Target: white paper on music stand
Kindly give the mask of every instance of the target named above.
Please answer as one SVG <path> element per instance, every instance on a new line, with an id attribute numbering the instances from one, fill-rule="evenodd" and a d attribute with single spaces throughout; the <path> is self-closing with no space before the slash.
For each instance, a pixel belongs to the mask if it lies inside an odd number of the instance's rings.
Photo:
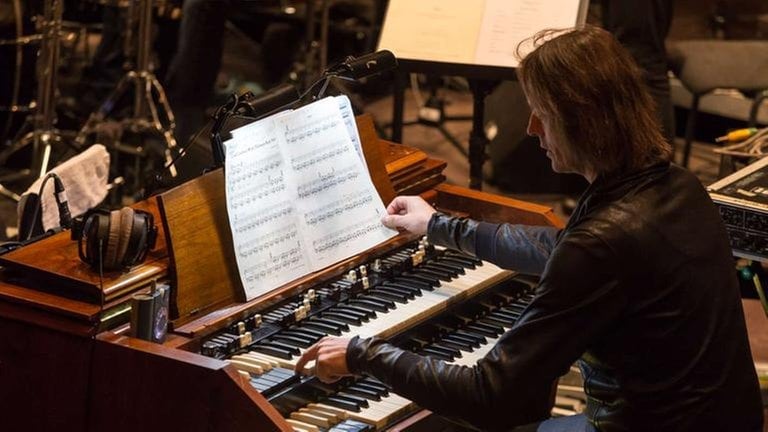
<path id="1" fill-rule="evenodd" d="M 423 61 L 504 67 L 515 67 L 519 64 L 515 52 L 518 44 L 541 30 L 549 28 L 569 28 L 584 22 L 587 0 L 553 0 L 549 1 L 529 0 L 390 0 L 378 49 L 389 49 L 399 58 Z"/>
<path id="2" fill-rule="evenodd" d="M 295 279 L 361 252 L 394 236 L 397 232 L 385 228 L 380 221 L 386 210 L 371 181 L 363 161 L 355 149 L 337 99 L 327 98 L 296 110 L 264 119 L 238 129 L 226 144 L 225 178 L 228 213 L 238 267 L 247 299 L 252 299 Z"/>

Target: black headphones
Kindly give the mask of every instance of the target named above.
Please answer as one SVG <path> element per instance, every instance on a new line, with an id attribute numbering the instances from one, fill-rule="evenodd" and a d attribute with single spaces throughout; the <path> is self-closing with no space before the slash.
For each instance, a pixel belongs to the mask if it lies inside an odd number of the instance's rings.
<path id="1" fill-rule="evenodd" d="M 126 207 L 109 212 L 102 210 L 91 211 L 74 221 L 72 231 L 72 239 L 78 241 L 78 251 L 80 259 L 91 266 L 95 270 L 125 270 L 143 261 L 150 250 L 154 248 L 157 236 L 157 231 L 152 214 L 145 211 Z"/>

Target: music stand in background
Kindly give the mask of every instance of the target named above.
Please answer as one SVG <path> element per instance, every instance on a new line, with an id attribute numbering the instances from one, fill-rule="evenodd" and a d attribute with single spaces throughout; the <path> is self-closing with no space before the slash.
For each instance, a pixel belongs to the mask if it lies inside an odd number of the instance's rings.
<path id="1" fill-rule="evenodd" d="M 378 49 L 391 50 L 398 57 L 399 69 L 395 75 L 392 131 L 391 140 L 402 143 L 404 95 L 408 73 L 419 73 L 443 76 L 459 76 L 467 78 L 473 98 L 472 125 L 469 141 L 469 187 L 478 190 L 482 188 L 482 166 L 486 159 L 486 147 L 489 141 L 484 132 L 485 99 L 497 81 L 515 79 L 516 57 L 514 53 L 519 43 L 542 29 L 572 27 L 585 21 L 589 0 L 564 0 L 557 2 L 532 2 L 524 0 L 423 0 L 416 2 L 409 0 L 390 0 L 384 21 Z"/>

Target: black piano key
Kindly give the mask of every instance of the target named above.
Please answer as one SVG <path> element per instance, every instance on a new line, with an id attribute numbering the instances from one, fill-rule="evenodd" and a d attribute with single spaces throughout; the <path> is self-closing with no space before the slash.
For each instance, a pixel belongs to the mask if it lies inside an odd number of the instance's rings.
<path id="1" fill-rule="evenodd" d="M 388 389 L 384 385 L 379 385 L 364 381 L 365 380 L 361 380 L 357 382 L 356 381 L 355 386 L 369 390 L 375 392 L 382 397 L 386 397 L 389 393 Z"/>
<path id="2" fill-rule="evenodd" d="M 389 299 L 381 298 L 380 297 L 368 294 L 363 294 L 358 297 L 358 299 L 365 300 L 378 303 L 386 307 L 391 310 L 396 308 L 395 302 Z"/>
<path id="3" fill-rule="evenodd" d="M 380 291 L 387 292 L 403 296 L 408 300 L 411 300 L 415 298 L 415 295 L 411 291 L 389 286 L 379 285 L 374 289 Z"/>
<path id="4" fill-rule="evenodd" d="M 477 321 L 501 327 L 511 327 L 511 323 L 508 321 L 489 314 Z"/>
<path id="5" fill-rule="evenodd" d="M 373 298 L 381 300 L 386 300 L 404 304 L 408 301 L 407 297 L 373 289 L 367 290 L 366 297 L 369 298 Z"/>
<path id="6" fill-rule="evenodd" d="M 343 309 L 351 310 L 355 310 L 365 314 L 370 318 L 376 318 L 377 316 L 376 311 L 372 310 L 369 308 L 364 308 L 357 305 L 355 305 L 347 303 L 348 304 L 343 304 L 338 306 L 345 308 Z"/>
<path id="7" fill-rule="evenodd" d="M 360 397 L 345 391 L 339 391 L 333 396 L 335 397 L 348 400 L 358 405 L 358 406 L 367 408 L 369 405 L 368 400 L 362 397 Z"/>
<path id="8" fill-rule="evenodd" d="M 512 321 L 513 323 L 517 321 L 519 319 L 520 315 L 519 313 L 513 313 L 499 309 L 494 311 L 493 311 L 488 315 L 492 315 L 497 317 L 501 319 L 506 319 Z"/>
<path id="9" fill-rule="evenodd" d="M 295 336 L 291 336 L 279 334 L 277 334 L 268 339 L 273 341 L 292 346 L 298 348 L 306 348 L 314 344 L 306 339 L 302 339 Z"/>
<path id="10" fill-rule="evenodd" d="M 421 281 L 406 277 L 394 277 L 391 281 L 396 283 L 401 284 L 422 290 L 433 291 L 433 286 L 426 282 Z"/>
<path id="11" fill-rule="evenodd" d="M 346 410 L 356 412 L 360 412 L 361 410 L 360 406 L 359 406 L 353 402 L 346 399 L 339 398 L 335 396 L 330 396 L 320 401 L 320 402 L 327 405 Z"/>
<path id="12" fill-rule="evenodd" d="M 471 344 L 464 341 L 457 340 L 453 339 L 449 339 L 448 337 L 444 337 L 441 341 L 441 343 L 450 347 L 464 351 L 471 352 L 474 350 Z"/>
<path id="13" fill-rule="evenodd" d="M 444 253 L 445 256 L 450 257 L 467 260 L 478 266 L 482 265 L 482 260 L 472 256 L 462 253 L 458 251 L 450 250 L 446 250 Z"/>
<path id="14" fill-rule="evenodd" d="M 437 262 L 445 263 L 449 263 L 452 265 L 460 266 L 466 269 L 475 269 L 476 265 L 472 261 L 468 260 L 463 260 L 452 257 L 447 257 L 446 256 L 438 258 Z"/>
<path id="15" fill-rule="evenodd" d="M 422 296 L 422 293 L 420 289 L 415 288 L 402 284 L 394 282 L 385 282 L 377 287 L 384 287 L 393 288 L 409 293 L 413 296 Z"/>
<path id="16" fill-rule="evenodd" d="M 390 388 L 389 387 L 376 378 L 372 376 L 364 376 L 356 381 L 358 382 L 356 383 L 365 383 L 372 386 L 377 386 L 383 390 L 387 390 Z"/>
<path id="17" fill-rule="evenodd" d="M 356 316 L 337 311 L 326 311 L 322 313 L 322 318 L 329 318 L 343 322 L 349 324 L 357 325 L 358 326 L 362 325 L 362 319 L 358 316 Z"/>
<path id="18" fill-rule="evenodd" d="M 281 334 L 300 337 L 316 341 L 327 335 L 327 333 L 313 329 L 304 327 L 292 327 L 292 328 L 280 331 L 280 335 Z"/>
<path id="19" fill-rule="evenodd" d="M 315 329 L 326 333 L 326 335 L 331 334 L 329 335 L 339 336 L 342 334 L 341 330 L 337 326 L 328 324 L 321 322 L 319 322 L 312 320 L 308 321 L 304 321 L 304 322 L 301 328 L 307 327 L 311 329 Z"/>
<path id="20" fill-rule="evenodd" d="M 447 282 L 449 282 L 453 279 L 450 274 L 446 272 L 437 270 L 423 266 L 422 266 L 415 269 L 414 272 L 422 276 L 426 276 L 430 277 Z"/>
<path id="21" fill-rule="evenodd" d="M 312 345 L 317 341 L 315 340 L 310 340 L 305 338 L 301 338 L 296 336 L 277 334 L 272 337 L 272 339 L 301 348 L 307 348 Z"/>
<path id="22" fill-rule="evenodd" d="M 373 311 L 384 313 L 388 312 L 390 308 L 380 303 L 364 299 L 358 298 L 349 301 L 348 304 L 353 305 L 358 307 L 367 308 Z"/>
<path id="23" fill-rule="evenodd" d="M 447 345 L 447 344 L 441 342 L 437 342 L 432 344 L 431 348 L 441 350 L 447 354 L 451 355 L 454 359 L 457 358 L 461 358 L 462 356 L 461 351 L 456 348 Z"/>
<path id="24" fill-rule="evenodd" d="M 377 392 L 363 386 L 357 385 L 353 385 L 346 387 L 345 391 L 354 395 L 356 395 L 370 400 L 379 401 L 381 400 L 381 395 Z"/>
<path id="25" fill-rule="evenodd" d="M 314 317 L 310 319 L 310 322 L 320 322 L 336 326 L 340 331 L 345 332 L 349 332 L 349 324 L 339 320 L 332 317 L 327 317 L 323 316 L 321 317 Z"/>
<path id="26" fill-rule="evenodd" d="M 272 356 L 284 359 L 289 360 L 293 358 L 293 354 L 290 352 L 283 349 L 272 346 L 260 344 L 258 344 L 251 347 L 252 350 L 258 352 Z"/>
<path id="27" fill-rule="evenodd" d="M 501 334 L 501 330 L 498 331 L 494 328 L 478 322 L 466 325 L 465 330 L 470 330 L 488 337 L 492 337 L 493 338 Z"/>
<path id="28" fill-rule="evenodd" d="M 426 266 L 438 268 L 442 269 L 451 273 L 453 277 L 458 277 L 458 275 L 462 275 L 466 274 L 465 267 L 453 263 L 447 262 L 442 262 L 438 260 L 438 261 L 429 262 Z"/>
<path id="29" fill-rule="evenodd" d="M 442 266 L 437 263 L 427 263 L 420 266 L 420 269 L 428 270 L 436 273 L 437 274 L 442 274 L 451 279 L 458 277 L 458 271 L 447 266 Z"/>
<path id="30" fill-rule="evenodd" d="M 421 350 L 420 354 L 431 357 L 446 361 L 452 361 L 453 359 L 451 356 L 439 350 L 434 349 L 430 347 L 426 347 Z"/>
<path id="31" fill-rule="evenodd" d="M 360 321 L 365 322 L 369 321 L 370 313 L 364 312 L 359 310 L 355 308 L 348 307 L 340 304 L 333 307 L 328 311 L 342 313 L 346 315 L 357 317 Z"/>
<path id="32" fill-rule="evenodd" d="M 414 280 L 426 283 L 430 285 L 430 287 L 436 287 L 440 286 L 440 280 L 437 278 L 423 273 L 419 273 L 415 272 L 408 272 L 403 274 L 404 277 L 410 278 Z"/>
<path id="33" fill-rule="evenodd" d="M 295 356 L 300 354 L 299 348 L 294 345 L 285 343 L 280 341 L 272 340 L 267 340 L 259 343 L 259 345 L 264 346 L 270 346 L 284 350 L 290 353 Z"/>
<path id="34" fill-rule="evenodd" d="M 481 334 L 479 334 L 462 329 L 454 331 L 453 335 L 459 337 L 468 338 L 474 342 L 481 345 L 486 343 L 487 340 L 485 336 Z"/>
<path id="35" fill-rule="evenodd" d="M 451 341 L 457 344 L 463 344 L 467 345 L 473 349 L 478 348 L 481 344 L 481 342 L 477 340 L 473 337 L 464 336 L 459 334 L 450 334 L 443 337 L 443 340 Z"/>
<path id="36" fill-rule="evenodd" d="M 455 348 L 450 347 L 439 343 L 434 343 L 426 348 L 428 348 L 435 351 L 440 352 L 448 356 L 454 360 L 459 357 L 461 357 L 461 352 Z"/>

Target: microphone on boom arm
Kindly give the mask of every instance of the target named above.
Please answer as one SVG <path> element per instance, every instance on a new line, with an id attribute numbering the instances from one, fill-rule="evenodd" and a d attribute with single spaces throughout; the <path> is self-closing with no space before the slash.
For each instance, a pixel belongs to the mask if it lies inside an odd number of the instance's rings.
<path id="1" fill-rule="evenodd" d="M 357 81 L 372 76 L 391 70 L 397 67 L 397 61 L 393 53 L 387 50 L 383 50 L 357 57 L 349 56 L 339 64 L 328 71 L 325 75 L 337 76 Z"/>
<path id="2" fill-rule="evenodd" d="M 214 168 L 223 166 L 225 157 L 223 147 L 223 141 L 229 137 L 229 133 L 222 130 L 227 119 L 234 115 L 239 115 L 254 120 L 261 119 L 278 111 L 297 105 L 309 95 L 319 84 L 321 88 L 317 95 L 312 95 L 312 101 L 322 97 L 331 79 L 338 78 L 353 81 L 357 81 L 397 68 L 397 60 L 391 51 L 383 50 L 357 57 L 350 56 L 341 62 L 324 71 L 320 79 L 313 84 L 300 96 L 295 86 L 288 84 L 283 84 L 260 95 L 255 96 L 249 92 L 243 95 L 232 95 L 229 101 L 217 110 L 211 130 L 210 139 L 214 161 Z"/>

